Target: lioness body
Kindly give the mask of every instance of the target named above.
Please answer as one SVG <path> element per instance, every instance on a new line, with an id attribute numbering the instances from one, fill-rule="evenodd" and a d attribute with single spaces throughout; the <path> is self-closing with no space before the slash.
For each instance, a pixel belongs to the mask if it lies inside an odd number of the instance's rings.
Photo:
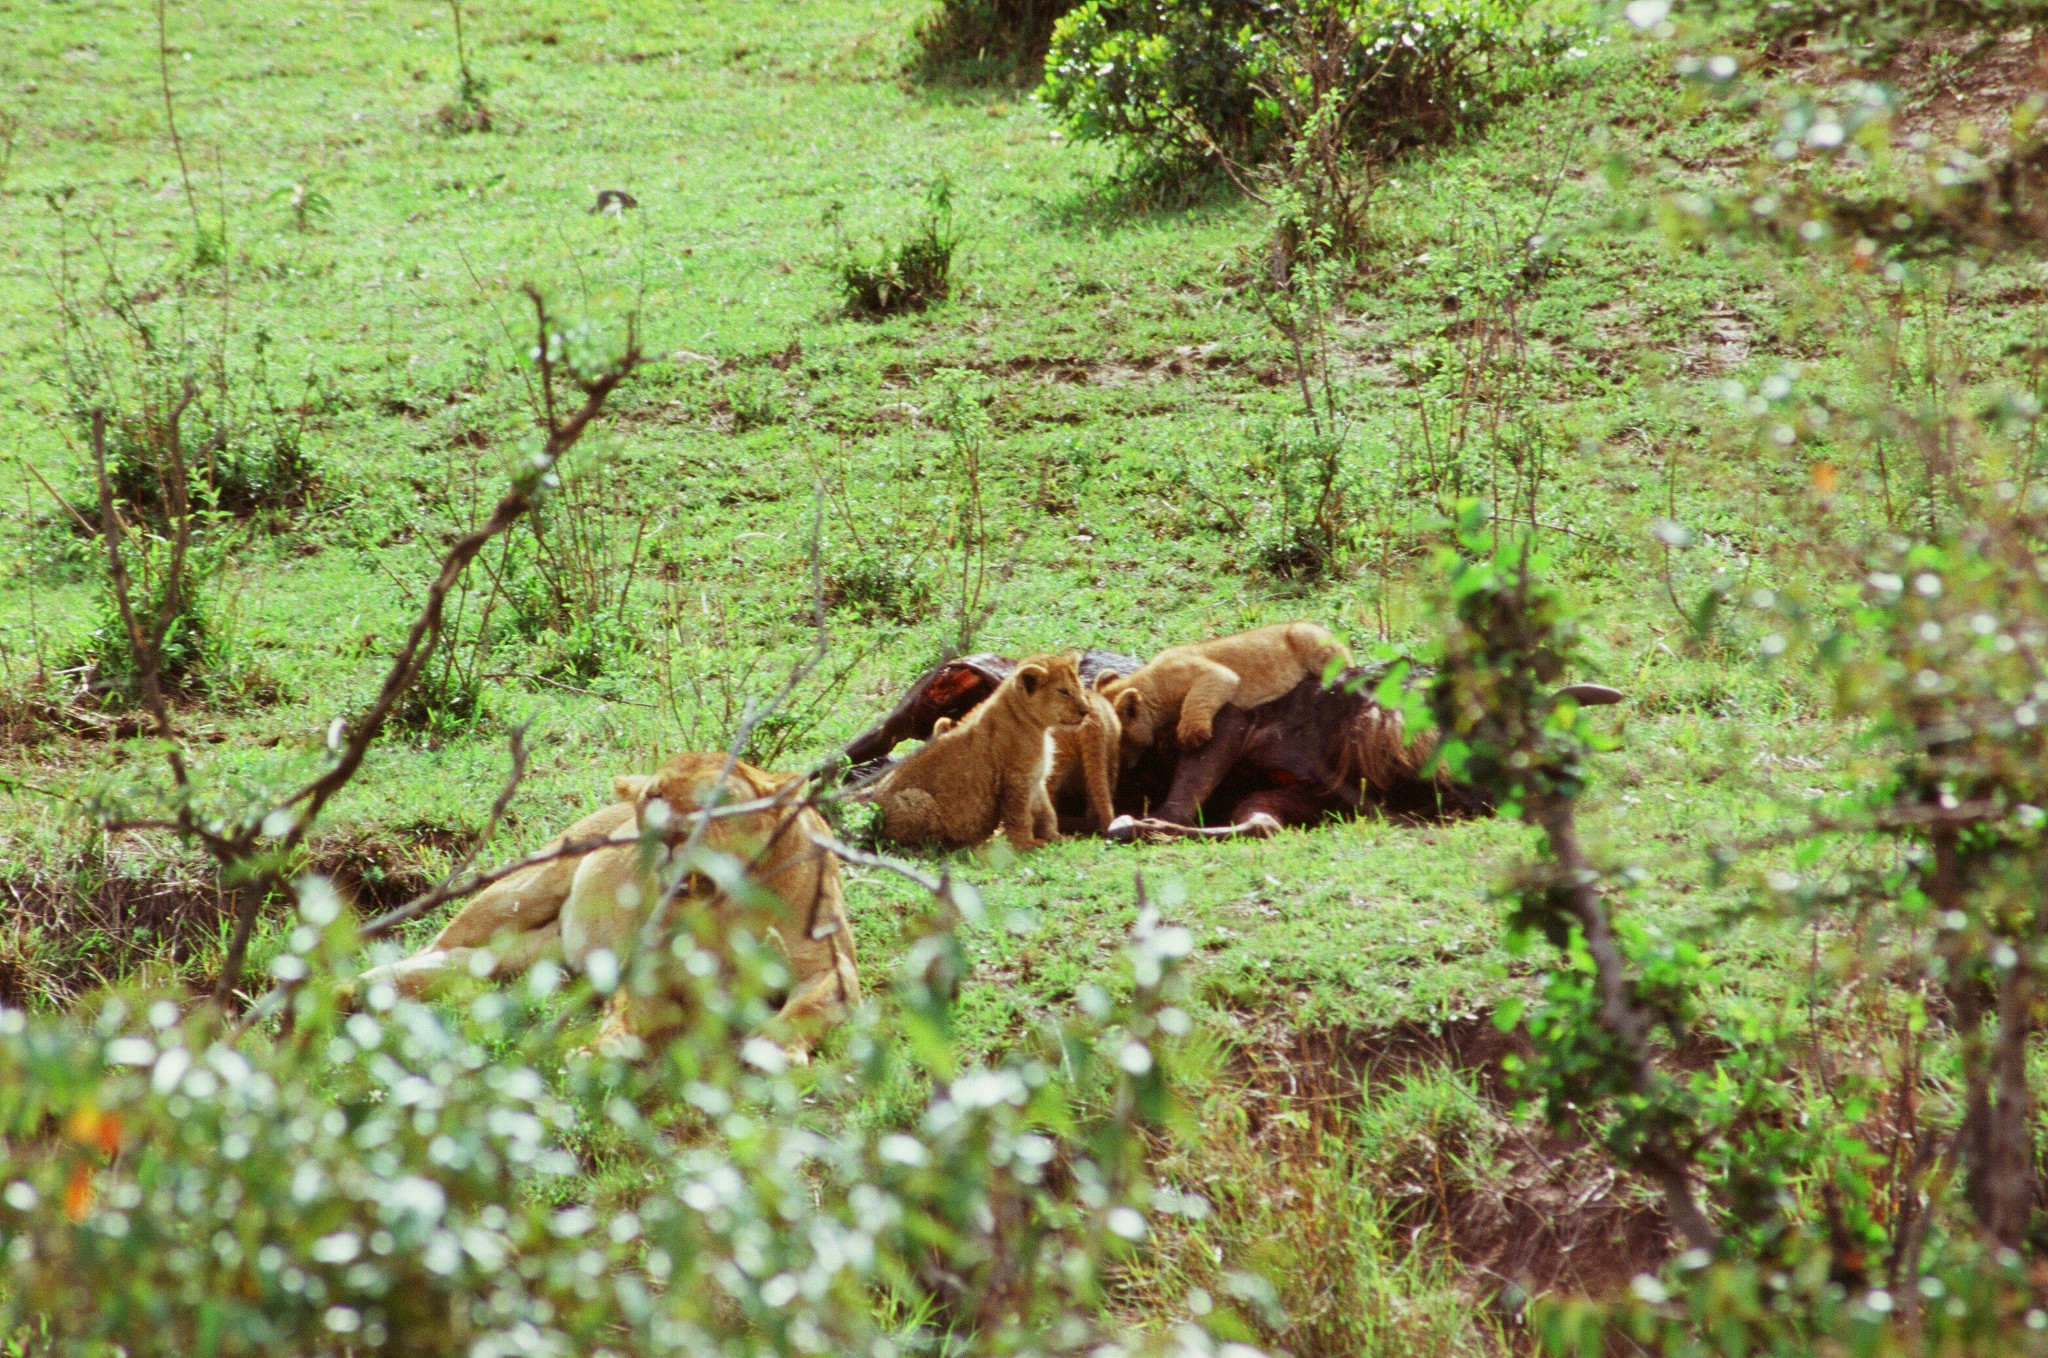
<path id="1" fill-rule="evenodd" d="M 1182 749 L 1194 749 L 1209 741 L 1216 713 L 1227 704 L 1248 709 L 1284 696 L 1305 678 L 1319 677 L 1333 661 L 1350 664 L 1349 651 L 1326 629 L 1309 621 L 1273 625 L 1214 640 L 1167 648 L 1134 674 L 1104 685 L 1120 723 L 1123 762 L 1130 765 L 1151 745 L 1161 728 L 1172 727 Z"/>
<path id="2" fill-rule="evenodd" d="M 1090 713 L 1073 654 L 1040 656 L 1023 662 L 967 719 L 939 734 L 877 782 L 874 797 L 882 811 L 884 835 L 901 843 L 964 847 L 982 843 L 1000 827 L 1013 847 L 1024 852 L 1058 836 L 1057 821 L 1045 784 L 1051 765 L 1054 729 L 1080 726 Z"/>
<path id="3" fill-rule="evenodd" d="M 623 961 L 638 953 L 638 934 L 666 891 L 664 868 L 716 788 L 718 802 L 727 805 L 773 797 L 791 781 L 739 763 L 719 788 L 725 755 L 692 753 L 676 756 L 652 777 L 621 777 L 613 786 L 619 801 L 578 822 L 543 852 L 593 837 L 612 841 L 584 853 L 528 868 L 480 892 L 420 954 L 367 972 L 359 984 L 389 981 L 409 996 L 423 993 L 438 979 L 459 972 L 507 979 L 550 957 L 582 970 L 600 949 Z M 861 994 L 837 862 L 808 838 L 828 828 L 809 808 L 784 807 L 710 819 L 700 842 L 703 848 L 730 855 L 743 863 L 751 890 L 736 899 L 695 874 L 672 905 L 668 925 L 652 951 L 652 972 L 623 982 L 610 1003 L 599 1041 L 657 1037 L 683 1021 L 688 982 L 665 983 L 662 971 L 675 962 L 670 938 L 691 919 L 698 922 L 700 946 L 720 956 L 735 927 L 781 947 L 790 973 L 787 998 L 771 1027 L 773 1036 L 802 1061 L 825 1027 L 842 1019 Z M 659 800 L 667 814 L 650 809 Z"/>

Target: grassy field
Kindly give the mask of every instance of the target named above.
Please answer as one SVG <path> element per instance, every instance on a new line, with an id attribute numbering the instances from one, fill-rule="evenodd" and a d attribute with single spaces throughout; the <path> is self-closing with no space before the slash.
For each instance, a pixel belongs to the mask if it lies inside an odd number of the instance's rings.
<path id="1" fill-rule="evenodd" d="M 424 4 L 181 5 L 168 15 L 166 72 L 146 6 L 0 1 L 0 112 L 19 117 L 0 193 L 1 487 L 0 652 L 12 690 L 80 664 L 106 614 L 89 541 L 67 519 L 91 487 L 65 390 L 59 299 L 93 297 L 107 268 L 196 332 L 224 326 L 244 401 L 269 387 L 315 473 L 309 498 L 218 529 L 205 592 L 218 679 L 183 713 L 207 787 L 280 786 L 318 765 L 330 721 L 365 704 L 446 540 L 485 510 L 530 436 L 527 282 L 615 344 L 630 313 L 655 362 L 627 384 L 545 517 L 586 632 L 476 619 L 543 575 L 525 545 L 468 595 L 453 654 L 475 697 L 384 741 L 325 823 L 321 863 L 372 889 L 422 880 L 478 831 L 504 769 L 504 728 L 531 721 L 532 769 L 494 856 L 521 851 L 675 749 L 718 747 L 810 646 L 812 524 L 831 603 L 831 654 L 788 720 L 756 740 L 762 761 L 801 768 L 868 723 L 959 636 L 962 410 L 975 411 L 994 603 L 972 646 L 1011 653 L 1093 644 L 1131 652 L 1297 616 L 1323 620 L 1361 650 L 1425 638 L 1439 506 L 1460 495 L 1492 495 L 1532 521 L 1584 616 L 1588 678 L 1626 690 L 1585 818 L 1602 849 L 1642 864 L 1641 917 L 1695 921 L 1722 899 L 1695 847 L 1713 832 L 1750 833 L 1857 777 L 1853 741 L 1798 667 L 1764 665 L 1738 606 L 1710 646 L 1692 645 L 1685 611 L 1720 571 L 1742 599 L 1809 569 L 1799 509 L 1810 457 L 1757 438 L 1745 402 L 1791 364 L 1806 384 L 1864 381 L 1849 354 L 1876 289 L 1822 265 L 1667 245 L 1653 210 L 1674 189 L 1728 183 L 1767 132 L 1738 110 L 1694 103 L 1627 27 L 1589 19 L 1580 49 L 1476 138 L 1397 161 L 1373 204 L 1375 243 L 1336 321 L 1356 539 L 1340 569 L 1304 581 L 1273 569 L 1274 480 L 1260 468 L 1261 428 L 1300 412 L 1289 350 L 1243 294 L 1264 214 L 1210 185 L 1163 206 L 1124 186 L 1108 151 L 1070 142 L 1015 92 L 917 89 L 899 78 L 914 12 L 837 0 L 503 5 L 464 15 L 469 66 L 489 82 L 490 131 L 451 136 L 436 126 L 459 80 L 450 11 Z M 1197 935 L 1207 1024 L 1239 1045 L 1217 1067 L 1218 1127 L 1312 1065 L 1324 1092 L 1378 1091 L 1347 1160 L 1304 1134 L 1298 1161 L 1361 1207 L 1355 1318 L 1317 1351 L 1454 1351 L 1486 1345 L 1487 1321 L 1447 1322 L 1427 1298 L 1502 1265 L 1501 1242 L 1561 1190 L 1469 1076 L 1413 1074 L 1417 1052 L 1483 1064 L 1480 1018 L 1520 985 L 1486 890 L 1532 840 L 1513 822 L 1410 828 L 1359 822 L 1257 842 L 1136 848 L 1073 839 L 1019 860 L 993 850 L 954 859 L 991 907 L 973 933 L 972 1042 L 996 1050 L 1114 968 L 1140 873 Z M 213 929 L 203 875 L 164 844 L 85 842 L 67 795 L 154 775 L 141 747 L 28 725 L 0 753 L 0 869 L 14 894 L 5 943 L 17 981 L 73 988 L 170 952 L 171 935 Z M 841 315 L 837 230 L 863 243 L 906 234 L 943 177 L 963 243 L 951 302 L 877 324 Z M 1925 315 L 1923 334 L 1983 381 L 2017 373 L 2040 318 L 2036 280 L 2012 266 L 1959 280 Z M 1805 942 L 1754 930 L 1729 938 L 1726 983 L 1790 1003 Z M 863 959 L 879 975 L 913 895 L 905 883 L 855 871 L 848 892 Z M 1577 1208 L 1613 1259 L 1580 1281 L 1622 1276 L 1643 1261 L 1639 1212 L 1619 1187 Z M 1892 467 L 1843 467 L 1843 511 L 1876 526 L 1914 512 L 1913 486 Z M 1389 1194 L 1427 1142 L 1448 1254 L 1414 1245 Z M 1558 243 L 1546 271 L 1503 309 L 1497 283 L 1539 231 Z M 228 267 L 178 293 L 201 230 L 224 236 Z M 1969 110 L 1907 66 L 1902 79 L 1927 121 Z M 1279 1172 L 1219 1134 L 1211 1176 Z M 1670 551 L 1650 531 L 1665 518 L 1693 527 L 1696 544 Z M 1489 437 L 1486 411 L 1506 407 L 1530 443 Z M 623 216 L 588 211 L 602 187 L 637 196 Z M 205 946 L 170 964 L 198 982 L 215 962 Z M 167 79 L 190 187 L 166 126 Z M 322 203 L 299 228 L 293 185 Z"/>

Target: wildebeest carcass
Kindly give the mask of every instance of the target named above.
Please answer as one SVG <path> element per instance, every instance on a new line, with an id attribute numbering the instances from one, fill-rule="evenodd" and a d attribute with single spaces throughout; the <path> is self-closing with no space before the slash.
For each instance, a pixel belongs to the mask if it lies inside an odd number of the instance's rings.
<path id="1" fill-rule="evenodd" d="M 1406 740 L 1399 716 L 1371 698 L 1373 671 L 1353 667 L 1326 688 L 1318 679 L 1305 680 L 1282 698 L 1248 709 L 1227 706 L 1218 713 L 1210 741 L 1194 751 L 1180 752 L 1170 732 L 1121 772 L 1114 797 L 1119 817 L 1110 830 L 1111 837 L 1255 834 L 1362 814 L 1417 821 L 1489 814 L 1493 807 L 1485 793 L 1428 768 L 1433 739 Z M 928 738 L 941 716 L 959 721 L 991 693 L 1015 662 L 996 655 L 977 655 L 943 663 L 919 678 L 884 720 L 844 747 L 855 777 L 881 770 L 894 747 L 905 739 Z M 1131 673 L 1141 662 L 1113 652 L 1092 650 L 1082 653 L 1082 679 L 1091 685 L 1099 672 Z M 1560 691 L 1586 706 L 1620 702 L 1618 690 L 1580 683 Z M 1059 805 L 1063 826 L 1080 808 Z"/>
<path id="2" fill-rule="evenodd" d="M 1225 708 L 1218 714 L 1210 742 L 1175 759 L 1167 791 L 1152 810 L 1112 824 L 1109 834 L 1117 838 L 1195 833 L 1221 835 L 1268 833 L 1283 827 L 1313 825 L 1334 818 L 1376 815 L 1403 821 L 1434 821 L 1490 814 L 1494 804 L 1484 792 L 1430 767 L 1435 745 L 1433 732 L 1409 740 L 1399 714 L 1381 705 L 1370 694 L 1375 673 L 1354 666 L 1328 686 L 1312 677 L 1283 697 L 1251 709 Z M 1612 704 L 1623 698 L 1617 690 L 1594 684 L 1574 684 L 1560 691 L 1584 705 Z M 1154 747 L 1152 759 L 1172 758 L 1172 751 Z"/>

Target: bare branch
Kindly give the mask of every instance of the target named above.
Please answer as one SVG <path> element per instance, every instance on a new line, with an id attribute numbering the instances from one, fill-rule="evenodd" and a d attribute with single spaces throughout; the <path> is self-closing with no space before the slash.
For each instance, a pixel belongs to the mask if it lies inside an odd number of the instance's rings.
<path id="1" fill-rule="evenodd" d="M 123 526 L 114 504 L 112 485 L 106 466 L 106 420 L 103 408 L 91 411 L 90 435 L 101 518 L 101 530 L 107 555 L 111 588 L 138 673 L 145 701 L 157 723 L 159 736 L 167 742 L 166 756 L 176 784 L 182 791 L 190 782 L 181 752 L 176 745 L 171 719 L 160 683 L 160 647 L 164 634 L 164 623 L 155 632 L 146 634 L 133 606 L 132 584 L 122 549 Z M 183 822 L 188 814 L 181 805 L 179 817 Z M 174 545 L 174 554 L 182 554 L 179 546 Z"/>
<path id="2" fill-rule="evenodd" d="M 550 348 L 551 324 L 542 294 L 529 283 L 525 290 L 533 302 L 540 339 L 537 355 L 548 400 L 547 433 L 545 447 L 498 502 L 486 523 L 453 544 L 368 713 L 357 723 L 331 769 L 283 800 L 279 808 L 299 807 L 290 829 L 280 837 L 277 852 L 287 854 L 300 845 L 329 800 L 351 781 L 401 698 L 412 687 L 441 638 L 446 599 L 470 564 L 491 540 L 506 531 L 532 508 L 535 490 L 597 418 L 611 392 L 643 362 L 632 320 L 628 321 L 625 351 L 617 362 L 596 378 L 575 378 L 585 400 L 566 423 L 558 419 L 552 393 L 558 362 Z M 240 905 L 218 992 L 225 998 L 237 978 L 262 897 L 249 892 Z M 232 843 L 233 857 L 247 857 L 263 830 L 260 821 L 245 827 Z"/>

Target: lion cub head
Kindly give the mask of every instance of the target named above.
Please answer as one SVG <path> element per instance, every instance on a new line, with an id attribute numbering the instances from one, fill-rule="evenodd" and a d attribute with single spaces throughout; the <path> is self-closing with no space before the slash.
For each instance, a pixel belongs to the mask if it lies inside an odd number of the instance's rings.
<path id="1" fill-rule="evenodd" d="M 1036 656 L 1021 662 L 1008 681 L 1018 695 L 1020 709 L 1034 725 L 1046 727 L 1077 725 L 1089 715 L 1084 687 L 1079 676 L 1076 653 Z"/>
<path id="2" fill-rule="evenodd" d="M 1161 710 L 1144 689 L 1130 685 L 1128 676 L 1121 677 L 1105 674 L 1099 678 L 1097 687 L 1109 701 L 1121 728 L 1121 747 L 1127 767 L 1134 763 L 1141 752 L 1152 747 L 1161 721 Z"/>

